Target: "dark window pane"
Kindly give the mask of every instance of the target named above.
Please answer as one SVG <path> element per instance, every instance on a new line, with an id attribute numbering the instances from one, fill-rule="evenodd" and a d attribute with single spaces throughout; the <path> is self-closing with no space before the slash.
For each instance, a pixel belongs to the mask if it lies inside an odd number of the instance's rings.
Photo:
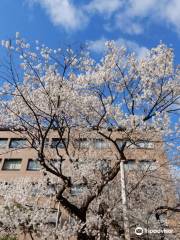
<path id="1" fill-rule="evenodd" d="M 81 185 L 75 185 L 72 187 L 71 188 L 71 194 L 72 196 L 76 196 L 82 193 L 86 190 L 87 190 L 87 187 L 83 185 L 79 184 Z"/>
<path id="2" fill-rule="evenodd" d="M 94 139 L 94 147 L 97 149 L 104 149 L 109 147 L 109 145 L 107 141 L 104 141 L 104 139 Z"/>
<path id="3" fill-rule="evenodd" d="M 92 143 L 90 139 L 84 138 L 79 138 L 81 139 L 77 139 L 76 142 L 76 147 L 83 149 L 87 149 L 91 146 L 89 145 L 92 145 Z"/>
<path id="4" fill-rule="evenodd" d="M 123 140 L 121 139 L 116 139 L 116 142 L 119 148 L 121 148 L 123 144 Z"/>
<path id="5" fill-rule="evenodd" d="M 57 138 L 53 138 L 51 144 L 51 148 L 64 148 L 64 145 L 61 139 Z M 67 144 L 65 139 L 62 140 L 66 143 L 64 144 Z"/>
<path id="6" fill-rule="evenodd" d="M 143 159 L 145 160 L 140 160 L 139 163 L 141 169 L 144 170 L 155 170 L 157 167 L 156 161 L 155 160 L 147 159 Z"/>
<path id="7" fill-rule="evenodd" d="M 132 170 L 136 169 L 136 161 L 132 159 L 125 161 L 124 164 L 125 170 Z"/>
<path id="8" fill-rule="evenodd" d="M 5 159 L 4 162 L 2 170 L 20 170 L 21 166 L 21 164 L 22 160 L 20 159 Z"/>
<path id="9" fill-rule="evenodd" d="M 119 148 L 121 149 L 124 143 L 126 143 L 125 147 L 130 148 L 133 144 L 127 139 L 116 139 L 116 142 Z"/>
<path id="10" fill-rule="evenodd" d="M 6 148 L 7 147 L 8 139 L 6 138 L 0 138 L 0 149 Z"/>
<path id="11" fill-rule="evenodd" d="M 40 170 L 41 168 L 39 161 L 31 159 L 29 159 L 28 162 L 27 170 L 36 171 Z"/>
<path id="12" fill-rule="evenodd" d="M 28 143 L 26 139 L 12 139 L 11 138 L 9 147 L 12 148 L 26 148 L 28 145 Z"/>
<path id="13" fill-rule="evenodd" d="M 149 149 L 153 149 L 154 147 L 154 143 L 150 141 L 144 140 L 141 140 L 137 141 L 129 146 L 131 147 L 129 148 L 134 148 Z"/>
<path id="14" fill-rule="evenodd" d="M 35 139 L 34 138 L 32 145 L 33 148 L 37 148 L 42 144 L 40 142 Z M 49 140 L 50 139 L 46 138 L 44 143 L 44 147 L 47 148 L 49 145 Z"/>

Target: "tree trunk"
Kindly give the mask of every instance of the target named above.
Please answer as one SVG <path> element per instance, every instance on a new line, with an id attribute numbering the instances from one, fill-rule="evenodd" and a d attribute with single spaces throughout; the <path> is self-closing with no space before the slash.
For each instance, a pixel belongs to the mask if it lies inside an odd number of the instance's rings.
<path id="1" fill-rule="evenodd" d="M 60 205 L 60 201 L 58 204 L 58 210 L 56 218 L 56 229 L 58 227 L 60 218 L 61 216 Z"/>
<path id="2" fill-rule="evenodd" d="M 87 234 L 85 231 L 86 225 L 84 225 L 80 232 L 78 232 L 77 236 L 77 240 L 95 240 L 95 237 Z"/>
<path id="3" fill-rule="evenodd" d="M 95 240 L 95 237 L 93 236 L 89 236 L 84 232 L 79 232 L 77 236 L 77 240 Z"/>
<path id="4" fill-rule="evenodd" d="M 124 162 L 125 161 L 121 160 L 120 165 L 121 181 L 121 189 L 122 205 L 123 214 L 124 230 L 124 234 L 125 240 L 130 240 L 130 237 L 129 222 L 127 209 L 127 205 L 126 190 L 125 175 L 124 166 Z"/>
<path id="5" fill-rule="evenodd" d="M 107 226 L 102 223 L 102 225 L 100 231 L 100 236 L 99 240 L 108 240 L 107 235 L 108 234 L 107 231 Z"/>

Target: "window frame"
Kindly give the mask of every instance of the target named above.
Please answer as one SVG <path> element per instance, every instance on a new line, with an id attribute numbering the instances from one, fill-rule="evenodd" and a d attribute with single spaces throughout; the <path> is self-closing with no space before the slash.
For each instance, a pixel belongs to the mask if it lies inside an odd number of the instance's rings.
<path id="1" fill-rule="evenodd" d="M 124 163 L 125 172 L 126 171 L 132 171 L 137 169 L 137 164 L 135 159 L 127 159 Z M 129 164 L 130 163 L 132 164 Z"/>
<path id="2" fill-rule="evenodd" d="M 158 169 L 156 168 L 158 168 L 156 159 L 142 159 L 138 161 L 139 166 L 141 170 L 148 171 L 146 170 L 150 171 L 154 171 Z M 147 164 L 143 166 L 142 162 L 143 163 L 147 163 Z"/>
<path id="3" fill-rule="evenodd" d="M 31 147 L 36 149 L 37 148 L 39 147 L 41 143 L 39 143 L 37 139 L 33 139 L 32 144 L 31 142 Z M 48 148 L 49 146 L 49 141 L 50 143 L 49 138 L 45 138 L 44 144 L 44 148 Z"/>
<path id="4" fill-rule="evenodd" d="M 75 140 L 76 146 L 77 148 L 84 149 L 89 149 L 92 145 L 91 140 L 87 138 L 80 138 Z"/>
<path id="5" fill-rule="evenodd" d="M 28 159 L 26 170 L 29 171 L 40 171 L 41 170 L 41 166 L 39 162 L 39 161 L 32 159 Z M 37 169 L 33 168 L 35 169 L 29 168 L 29 166 L 31 161 L 33 161 L 37 163 L 39 163 L 39 168 Z"/>
<path id="6" fill-rule="evenodd" d="M 21 170 L 22 160 L 21 158 L 5 158 L 3 162 L 1 170 L 6 171 L 20 171 Z M 19 168 L 15 168 L 9 169 L 10 168 L 5 168 L 5 166 L 7 163 L 5 162 L 12 161 L 17 161 L 18 159 L 19 163 Z"/>
<path id="7" fill-rule="evenodd" d="M 0 144 L 0 149 L 7 149 L 8 145 L 8 140 L 10 139 L 6 138 L 0 138 L 0 143 L 1 141 L 1 140 L 5 140 L 6 142 L 4 145 L 4 147 L 1 147 L 3 145 Z"/>
<path id="8" fill-rule="evenodd" d="M 102 138 L 94 138 L 93 141 L 93 145 L 95 149 L 108 149 L 109 147 L 109 145 L 107 141 L 106 141 Z M 97 145 L 98 143 L 99 145 L 100 146 Z"/>
<path id="9" fill-rule="evenodd" d="M 56 149 L 56 148 L 60 149 L 64 149 L 65 147 L 63 141 L 64 141 L 66 145 L 67 143 L 67 139 L 63 138 L 64 139 L 58 138 L 52 138 L 51 141 L 50 146 L 52 149 Z M 53 143 L 53 141 L 56 141 L 57 139 L 57 142 L 55 146 Z"/>
<path id="10" fill-rule="evenodd" d="M 87 186 L 83 184 L 74 184 L 70 189 L 71 196 L 76 197 L 80 195 L 86 190 L 87 190 Z"/>
<path id="11" fill-rule="evenodd" d="M 140 140 L 139 140 L 134 143 L 136 144 L 132 144 L 133 147 L 131 148 L 144 149 L 154 149 L 155 145 L 154 147 L 154 142 L 146 140 L 142 140 L 144 139 Z"/>
<path id="12" fill-rule="evenodd" d="M 28 142 L 28 140 L 24 138 L 11 138 L 9 142 L 9 148 L 12 149 L 24 149 L 28 147 L 28 145 L 26 145 Z M 21 141 L 25 141 L 25 142 L 24 146 L 20 146 L 14 147 L 16 146 L 11 146 L 11 145 L 14 140 L 16 143 Z"/>

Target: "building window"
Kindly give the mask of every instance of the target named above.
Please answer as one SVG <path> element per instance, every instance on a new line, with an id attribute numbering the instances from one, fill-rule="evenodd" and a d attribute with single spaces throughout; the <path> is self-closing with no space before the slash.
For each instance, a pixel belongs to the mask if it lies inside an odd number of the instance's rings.
<path id="1" fill-rule="evenodd" d="M 38 140 L 34 139 L 32 143 L 32 147 L 34 148 L 38 148 L 41 144 Z M 44 146 L 45 148 L 49 147 L 49 140 L 47 137 L 44 142 Z"/>
<path id="2" fill-rule="evenodd" d="M 0 149 L 3 149 L 7 147 L 8 139 L 6 138 L 0 138 Z"/>
<path id="3" fill-rule="evenodd" d="M 62 139 L 64 140 L 63 141 L 61 139 L 59 138 L 52 138 L 51 147 L 52 148 L 64 148 L 64 144 L 65 142 L 65 144 L 67 144 L 66 139 Z M 63 142 L 64 141 L 64 142 L 63 144 Z"/>
<path id="4" fill-rule="evenodd" d="M 104 139 L 96 139 L 92 140 L 94 141 L 94 147 L 97 149 L 104 149 L 109 147 L 109 145 L 107 141 L 104 141 Z"/>
<path id="5" fill-rule="evenodd" d="M 20 170 L 21 166 L 21 164 L 22 160 L 20 159 L 5 159 L 4 162 L 2 169 L 3 170 Z"/>
<path id="6" fill-rule="evenodd" d="M 121 139 L 116 139 L 116 144 L 117 144 L 119 148 L 121 148 L 123 144 L 123 140 Z"/>
<path id="7" fill-rule="evenodd" d="M 102 139 L 95 139 L 79 138 L 81 139 L 77 139 L 76 142 L 76 146 L 82 149 L 87 149 L 91 147 L 98 149 L 104 149 L 109 147 L 109 144 L 107 142 Z"/>
<path id="8" fill-rule="evenodd" d="M 134 148 L 132 149 L 137 148 L 137 145 L 133 144 L 135 143 L 133 142 L 129 140 L 127 142 L 127 146 L 126 144 L 127 148 Z"/>
<path id="9" fill-rule="evenodd" d="M 44 147 L 47 148 L 49 147 L 49 140 L 50 139 L 46 138 L 44 143 Z"/>
<path id="10" fill-rule="evenodd" d="M 130 170 L 135 170 L 136 168 L 136 161 L 132 159 L 128 160 L 127 159 L 124 163 L 124 166 L 125 170 L 129 171 Z"/>
<path id="11" fill-rule="evenodd" d="M 81 138 L 76 140 L 76 145 L 78 148 L 85 149 L 89 148 L 91 146 L 91 142 L 90 139 L 85 138 Z"/>
<path id="12" fill-rule="evenodd" d="M 140 141 L 135 141 L 135 143 L 129 145 L 130 148 L 134 148 L 147 149 L 153 149 L 154 147 L 154 143 L 146 140 L 138 140 Z"/>
<path id="13" fill-rule="evenodd" d="M 154 143 L 150 141 L 145 140 L 141 140 L 133 141 L 133 140 L 131 141 L 127 140 L 127 142 L 126 146 L 129 148 L 136 149 L 134 148 L 147 149 L 153 149 L 154 147 Z M 123 142 L 122 140 L 118 140 L 122 142 L 121 143 L 120 147 L 121 147 Z"/>
<path id="14" fill-rule="evenodd" d="M 74 185 L 73 188 L 72 186 L 70 191 L 72 196 L 77 196 L 82 193 L 85 191 L 83 190 L 87 190 L 87 187 L 81 184 L 76 184 L 78 185 Z"/>
<path id="15" fill-rule="evenodd" d="M 126 143 L 126 147 L 131 148 L 132 144 L 128 139 L 116 139 L 116 142 L 119 148 L 121 149 L 124 143 Z"/>
<path id="16" fill-rule="evenodd" d="M 145 160 L 140 160 L 139 163 L 141 169 L 144 170 L 156 170 L 157 169 L 157 165 L 155 160 L 147 159 L 143 159 Z"/>
<path id="17" fill-rule="evenodd" d="M 12 138 L 10 141 L 9 147 L 12 148 L 18 148 L 16 149 L 22 148 L 26 148 L 28 146 L 27 141 L 26 139 L 22 139 L 18 138 L 20 139 L 16 138 Z"/>
<path id="18" fill-rule="evenodd" d="M 154 143 L 147 141 L 142 141 L 144 140 L 137 142 L 137 146 L 138 148 L 142 148 L 149 149 L 154 148 Z"/>
<path id="19" fill-rule="evenodd" d="M 41 169 L 41 167 L 39 161 L 31 159 L 28 160 L 27 170 L 32 171 L 37 171 Z"/>

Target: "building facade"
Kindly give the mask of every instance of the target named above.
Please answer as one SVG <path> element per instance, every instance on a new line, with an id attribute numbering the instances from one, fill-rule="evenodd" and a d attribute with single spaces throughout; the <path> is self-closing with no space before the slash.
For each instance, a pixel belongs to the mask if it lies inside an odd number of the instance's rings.
<path id="1" fill-rule="evenodd" d="M 39 143 L 27 138 L 19 132 L 13 132 L 7 129 L 0 129 L 0 179 L 8 179 L 16 177 L 34 177 L 39 176 L 41 167 L 37 159 L 37 152 L 35 148 Z M 161 141 L 153 140 L 155 141 L 150 141 L 142 139 L 138 139 L 135 143 L 130 141 L 126 146 L 125 152 L 127 160 L 125 163 L 125 169 L 128 170 L 138 169 L 145 170 L 148 168 L 153 171 L 158 169 L 159 172 L 166 177 L 170 175 L 168 162 Z M 80 157 L 83 161 L 83 158 L 93 159 L 94 158 L 102 160 L 102 156 L 104 156 L 104 160 L 112 160 L 114 157 L 114 147 L 108 142 L 103 139 L 96 136 L 91 136 L 74 134 L 78 136 L 73 142 L 74 145 L 69 147 L 74 150 L 74 157 Z M 64 145 L 55 130 L 51 132 L 45 140 L 44 149 L 48 157 L 54 159 L 56 158 L 56 147 L 63 155 Z M 117 145 L 121 148 L 123 141 L 123 137 L 116 133 L 115 136 Z"/>
<path id="2" fill-rule="evenodd" d="M 36 149 L 38 149 L 38 141 L 32 139 L 26 138 L 26 135 L 19 132 L 13 132 L 8 129 L 1 129 L 0 134 L 0 181 L 14 181 L 18 178 L 22 178 L 26 177 L 31 178 L 35 181 L 42 176 L 41 165 L 37 159 L 38 158 Z M 173 186 L 168 162 L 163 147 L 162 142 L 156 139 L 148 140 L 142 137 L 138 137 L 135 141 L 127 141 L 126 145 L 125 154 L 127 159 L 124 163 L 126 177 L 131 176 L 132 172 L 138 171 L 142 173 L 147 173 L 152 177 L 164 180 L 166 183 L 162 185 L 162 190 L 166 199 L 166 204 L 169 206 L 174 206 L 175 198 Z M 70 150 L 74 151 L 73 155 L 75 159 L 79 159 L 79 162 L 83 164 L 87 164 L 91 161 L 95 160 L 96 164 L 96 169 L 102 172 L 106 172 L 116 158 L 115 150 L 114 146 L 103 138 L 101 138 L 94 133 L 90 136 L 86 133 L 81 135 L 78 131 L 74 133 L 73 141 L 68 144 L 73 146 L 69 146 Z M 60 139 L 57 131 L 52 130 L 46 138 L 44 145 L 44 150 L 47 158 L 55 162 L 58 161 L 57 150 L 62 154 L 67 155 L 65 147 L 67 139 L 66 138 Z M 71 195 L 76 197 L 81 194 L 82 186 L 78 184 L 71 189 Z M 114 133 L 114 138 L 118 146 L 121 147 L 124 141 L 124 137 L 118 133 Z M 171 227 L 175 228 L 177 216 L 173 218 L 167 223 L 170 223 Z"/>

